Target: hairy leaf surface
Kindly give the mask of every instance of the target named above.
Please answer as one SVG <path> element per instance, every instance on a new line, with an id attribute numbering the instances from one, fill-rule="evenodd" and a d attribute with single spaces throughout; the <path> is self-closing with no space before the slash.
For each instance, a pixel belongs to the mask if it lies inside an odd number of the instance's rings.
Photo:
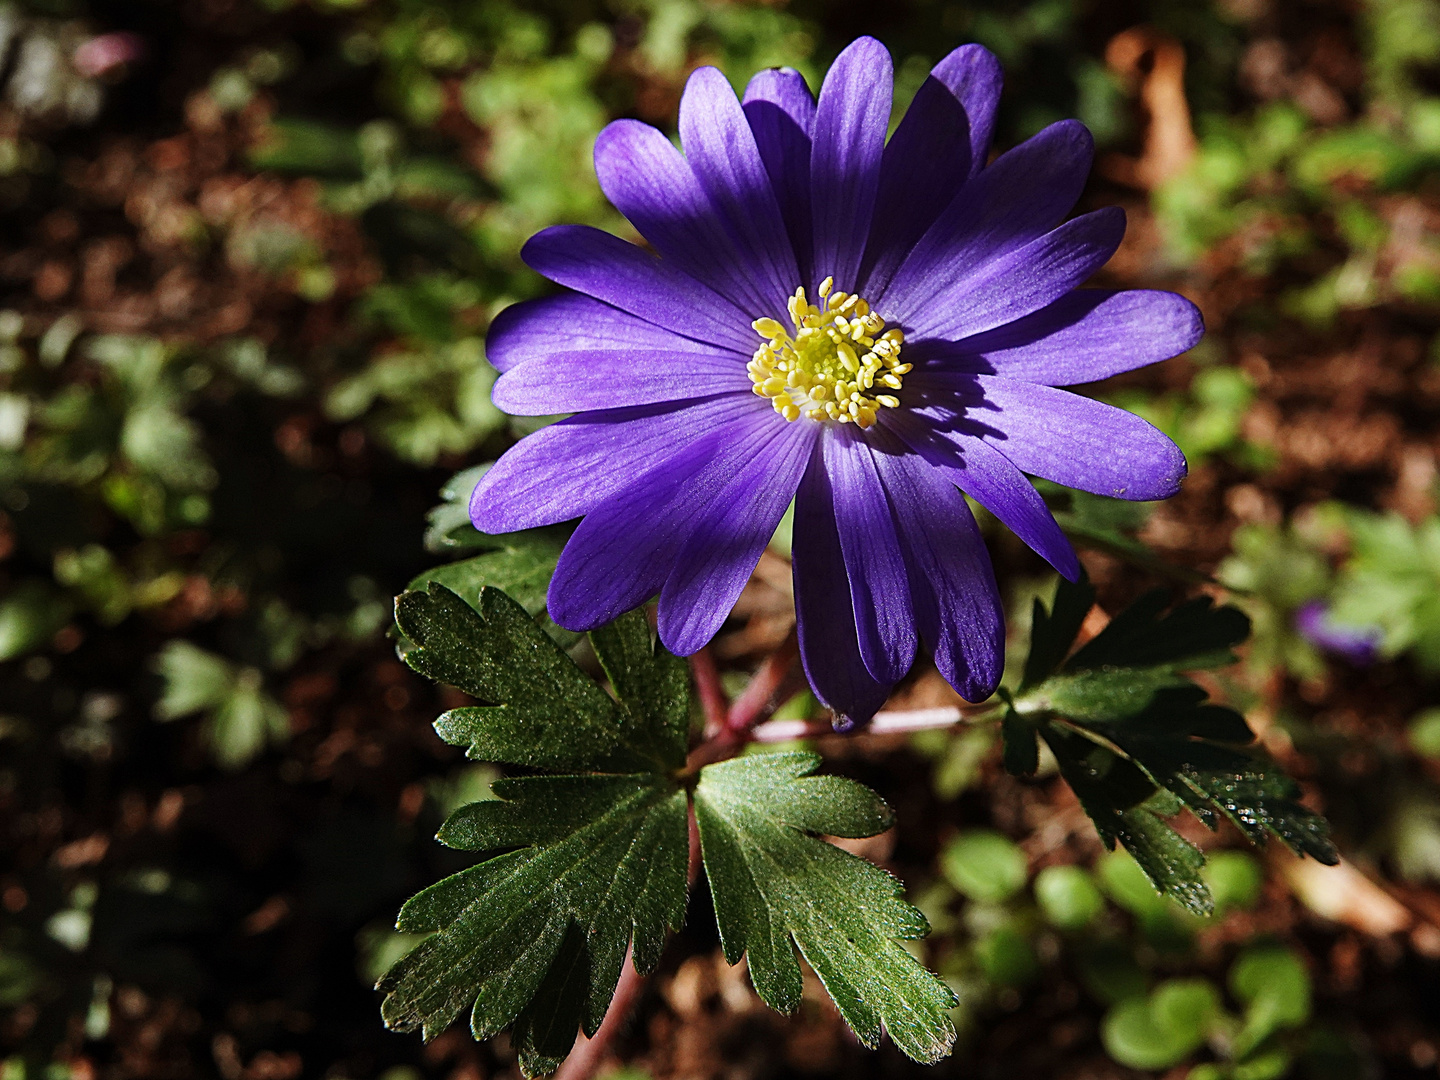
<path id="1" fill-rule="evenodd" d="M 862 838 L 883 831 L 892 822 L 888 808 L 866 787 L 841 778 L 811 776 L 820 758 L 807 752 L 751 755 L 706 767 L 693 797 L 704 857 L 725 955 L 732 964 L 746 954 L 753 985 L 764 1002 L 785 1013 L 799 1005 L 803 977 L 791 941 L 820 978 L 845 1019 L 866 1046 L 876 1046 L 883 1028 L 904 1052 L 920 1062 L 934 1062 L 948 1054 L 956 1033 L 947 1011 L 957 1002 L 950 990 L 899 943 L 923 937 L 929 930 L 922 914 L 901 898 L 902 884 L 882 870 L 819 839 L 813 833 Z"/>
<path id="2" fill-rule="evenodd" d="M 593 1035 L 608 1009 L 628 946 L 641 973 L 654 969 L 668 928 L 677 929 L 684 915 L 688 853 L 687 799 L 675 773 L 684 764 L 689 715 L 685 667 L 655 643 L 643 613 L 631 613 L 590 636 L 616 696 L 612 697 L 580 670 L 515 601 L 494 589 L 481 589 L 474 607 L 442 585 L 432 582 L 425 591 L 404 594 L 397 602 L 397 623 L 414 645 L 405 659 L 418 671 L 464 690 L 486 704 L 449 711 L 435 725 L 444 739 L 467 746 L 471 757 L 574 774 L 502 779 L 491 787 L 497 799 L 463 806 L 447 820 L 438 838 L 451 847 L 495 855 L 417 895 L 401 909 L 397 930 L 432 934 L 382 978 L 383 1016 L 390 1027 L 436 1035 L 469 1007 L 475 1038 L 488 1038 L 509 1026 L 526 1075 L 551 1072 L 571 1049 L 578 1027 Z"/>

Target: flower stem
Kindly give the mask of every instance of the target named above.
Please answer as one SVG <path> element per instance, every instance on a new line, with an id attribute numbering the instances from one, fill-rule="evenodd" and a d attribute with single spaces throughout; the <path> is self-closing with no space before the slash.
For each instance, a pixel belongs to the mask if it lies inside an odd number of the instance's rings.
<path id="1" fill-rule="evenodd" d="M 726 721 L 727 730 L 737 733 L 747 733 L 773 708 L 772 701 L 788 676 L 798 653 L 798 636 L 793 628 L 783 643 L 769 655 L 730 709 Z"/>
<path id="2" fill-rule="evenodd" d="M 579 1034 L 571 1052 L 553 1075 L 553 1080 L 588 1080 L 595 1075 L 609 1051 L 610 1045 L 628 1021 L 632 1009 L 639 997 L 646 978 L 635 970 L 631 950 L 627 950 L 621 973 L 604 1019 L 593 1037 L 587 1038 L 583 1033 Z"/>
<path id="3" fill-rule="evenodd" d="M 877 713 L 869 725 L 859 730 L 854 734 L 893 734 L 947 727 L 963 722 L 973 722 L 987 719 L 993 707 L 988 705 L 972 710 L 963 710 L 958 707 L 946 707 Z M 782 742 L 831 734 L 833 730 L 829 722 L 822 720 L 781 720 L 760 724 L 749 734 L 753 741 L 765 743 Z"/>
<path id="4" fill-rule="evenodd" d="M 719 672 L 709 647 L 705 646 L 691 656 L 689 661 L 698 696 L 705 719 L 705 739 L 714 738 L 726 729 L 729 701 L 721 682 Z"/>
<path id="5" fill-rule="evenodd" d="M 603 1021 L 592 1038 L 580 1033 L 570 1053 L 553 1076 L 553 1080 L 591 1080 L 603 1063 L 616 1036 L 623 1030 L 641 993 L 646 977 L 638 973 L 633 964 L 633 946 L 627 952 L 613 996 Z M 695 885 L 701 864 L 701 852 L 697 825 L 692 807 L 689 814 L 688 892 Z"/>

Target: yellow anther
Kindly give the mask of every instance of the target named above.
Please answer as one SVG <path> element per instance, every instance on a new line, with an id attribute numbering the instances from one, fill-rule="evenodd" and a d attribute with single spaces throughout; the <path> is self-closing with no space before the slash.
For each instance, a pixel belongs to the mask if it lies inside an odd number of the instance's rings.
<path id="1" fill-rule="evenodd" d="M 817 303 L 810 302 L 802 286 L 786 302 L 794 333 L 773 318 L 761 317 L 751 325 L 764 340 L 747 366 L 756 395 L 771 399 L 774 409 L 791 422 L 803 416 L 813 419 L 855 424 L 864 429 L 874 424 L 878 409 L 899 407 L 900 401 L 893 393 L 872 393 L 877 387 L 896 392 L 902 388 L 902 377 L 912 366 L 898 361 L 904 334 L 897 328 L 886 329 L 884 321 L 863 298 L 834 289 L 833 278 L 826 278 L 817 289 Z"/>

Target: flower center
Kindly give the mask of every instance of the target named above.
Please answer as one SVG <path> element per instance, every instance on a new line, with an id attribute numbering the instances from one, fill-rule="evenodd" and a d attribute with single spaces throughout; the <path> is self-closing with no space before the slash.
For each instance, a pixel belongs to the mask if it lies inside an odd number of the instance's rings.
<path id="1" fill-rule="evenodd" d="M 912 365 L 899 362 L 903 334 L 899 328 L 884 329 L 885 323 L 861 296 L 833 291 L 833 278 L 826 278 L 818 290 L 820 305 L 808 303 L 804 287 L 798 288 L 787 304 L 795 330 L 793 335 L 779 322 L 768 317 L 755 320 L 751 325 L 766 342 L 759 347 L 748 365 L 754 393 L 772 400 L 773 408 L 791 422 L 805 416 L 812 419 L 855 423 L 863 429 L 873 425 L 879 407 L 897 407 L 900 403 L 891 391 L 898 391 Z"/>

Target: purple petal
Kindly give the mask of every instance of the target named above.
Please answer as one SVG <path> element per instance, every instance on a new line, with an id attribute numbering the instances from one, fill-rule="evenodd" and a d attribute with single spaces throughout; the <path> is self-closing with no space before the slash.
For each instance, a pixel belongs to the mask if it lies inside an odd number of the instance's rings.
<path id="1" fill-rule="evenodd" d="M 867 286 L 877 305 L 915 323 L 915 332 L 926 333 L 915 313 L 935 307 L 943 312 L 955 296 L 965 294 L 957 286 L 997 260 L 1038 239 L 1064 219 L 1083 190 L 1093 158 L 1093 141 L 1087 129 L 1076 120 L 1055 123 L 1000 157 L 971 181 L 942 211 L 897 268 L 893 259 L 877 267 Z"/>
<path id="2" fill-rule="evenodd" d="M 737 248 L 718 209 L 693 167 L 661 132 L 650 126 L 633 120 L 618 120 L 608 125 L 597 138 L 594 156 L 597 176 L 603 193 L 671 265 L 713 289 L 753 317 L 784 311 L 783 295 L 776 307 L 775 290 L 758 287 L 750 263 Z"/>
<path id="3" fill-rule="evenodd" d="M 870 673 L 879 682 L 893 685 L 906 675 L 915 658 L 916 642 L 905 562 L 895 531 L 894 518 L 870 448 L 863 436 L 850 426 L 828 425 L 822 444 L 824 461 L 835 496 L 835 516 L 847 570 L 861 654 Z"/>
<path id="4" fill-rule="evenodd" d="M 893 91 L 891 58 L 883 46 L 871 37 L 860 37 L 842 52 L 827 73 L 819 97 L 812 138 L 811 181 L 813 203 L 814 267 L 811 285 L 831 275 L 839 289 L 852 292 L 856 286 L 874 208 Z"/>
<path id="5" fill-rule="evenodd" d="M 755 75 L 746 88 L 743 107 L 780 208 L 797 262 L 801 282 L 811 281 L 812 237 L 810 178 L 811 133 L 816 108 L 814 99 L 802 75 L 792 68 L 763 70 Z"/>
<path id="6" fill-rule="evenodd" d="M 755 318 L 691 277 L 657 259 L 635 245 L 589 226 L 551 226 L 532 237 L 521 251 L 522 260 L 548 279 L 624 310 L 644 320 L 696 340 L 733 348 L 750 356 L 758 341 L 750 324 Z"/>
<path id="7" fill-rule="evenodd" d="M 914 454 L 876 453 L 875 458 L 883 482 L 892 499 L 908 565 L 912 568 L 914 611 L 922 639 L 932 651 L 939 671 L 966 701 L 982 701 L 995 691 L 1003 671 L 1004 621 L 1000 597 L 989 556 L 974 519 L 960 491 Z"/>
<path id="8" fill-rule="evenodd" d="M 999 451 L 980 438 L 955 428 L 942 411 L 924 409 L 884 414 L 885 426 L 894 432 L 940 474 L 986 508 L 1067 579 L 1077 581 L 1081 570 L 1074 549 L 1038 492 L 1018 468 Z"/>
<path id="9" fill-rule="evenodd" d="M 1108 261 L 1122 241 L 1125 228 L 1124 210 L 1110 206 L 1072 220 L 1024 246 L 965 272 L 920 306 L 903 308 L 886 300 L 882 315 L 895 311 L 909 338 L 937 338 L 953 341 L 1007 324 L 1046 306 L 1084 282 Z"/>
<path id="10" fill-rule="evenodd" d="M 517 303 L 502 310 L 492 321 L 486 337 L 487 360 L 502 373 L 519 364 L 564 352 L 627 349 L 645 351 L 714 353 L 719 347 L 694 341 L 574 291 L 556 295 Z M 748 360 L 751 353 L 730 352 L 731 356 Z"/>
<path id="11" fill-rule="evenodd" d="M 532 416 L 606 409 L 688 399 L 722 393 L 746 393 L 752 385 L 743 360 L 733 353 L 719 350 L 671 352 L 638 351 L 620 352 L 608 350 L 560 353 L 526 362 L 501 375 L 493 387 L 492 399 L 498 407 L 513 415 Z"/>
<path id="12" fill-rule="evenodd" d="M 970 178 L 985 166 L 1003 79 L 998 60 L 981 45 L 965 45 L 953 51 L 935 67 L 921 87 L 884 150 L 875 213 L 866 252 L 866 268 L 860 276 L 866 290 L 889 281 L 903 259 Z"/>
<path id="13" fill-rule="evenodd" d="M 739 423 L 713 427 L 704 438 L 658 459 L 648 473 L 630 475 L 630 484 L 586 514 L 562 553 L 547 594 L 547 608 L 555 622 L 571 630 L 590 630 L 636 607 L 661 590 L 694 528 L 713 527 L 707 512 L 712 496 L 738 473 L 745 471 L 756 457 L 768 453 L 772 441 L 787 428 L 786 422 L 773 412 L 752 412 Z"/>
<path id="14" fill-rule="evenodd" d="M 1340 656 L 1356 666 L 1369 666 L 1377 661 L 1384 636 L 1384 630 L 1377 625 L 1351 626 L 1335 622 L 1329 607 L 1325 600 L 1315 599 L 1306 602 L 1294 612 L 1293 625 L 1298 632 L 1317 647 Z"/>
<path id="15" fill-rule="evenodd" d="M 691 534 L 661 592 L 658 611 L 658 634 L 668 650 L 677 655 L 690 655 L 707 643 L 728 617 L 798 487 L 820 429 L 814 422 L 780 425 L 751 459 L 727 475 L 717 475 L 714 493 L 688 492 L 686 498 L 704 500 L 703 524 Z"/>
<path id="16" fill-rule="evenodd" d="M 949 345 L 945 356 L 968 369 L 1056 387 L 1096 381 L 1179 355 L 1195 345 L 1204 333 L 1203 319 L 1194 304 L 1176 293 L 1151 290 L 1112 290 L 1086 289 L 1071 292 L 1042 309 L 1011 323 Z"/>
<path id="17" fill-rule="evenodd" d="M 476 528 L 487 533 L 502 533 L 570 520 L 585 514 L 632 483 L 640 475 L 719 430 L 753 420 L 757 412 L 773 417 L 773 411 L 752 394 L 731 394 L 692 402 L 672 403 L 581 414 L 530 434 L 504 454 L 482 477 L 471 496 L 470 513 Z"/>
<path id="18" fill-rule="evenodd" d="M 845 562 L 836 525 L 833 490 L 820 453 L 813 454 L 797 494 L 792 559 L 799 646 L 803 667 L 818 699 L 852 724 L 867 722 L 884 703 L 894 685 L 878 683 L 870 674 L 860 654 Z"/>
<path id="19" fill-rule="evenodd" d="M 907 387 L 935 402 L 948 394 L 965 409 L 956 426 L 985 438 L 1021 470 L 1069 487 L 1115 498 L 1141 501 L 1163 499 L 1175 494 L 1188 469 L 1182 452 L 1166 435 L 1133 413 L 1066 391 L 997 376 L 952 374 L 917 370 L 906 378 Z M 974 399 L 975 388 L 984 396 L 981 400 Z"/>
<path id="20" fill-rule="evenodd" d="M 768 308 L 756 308 L 754 313 L 784 317 L 787 300 L 800 282 L 798 268 L 777 200 L 746 115 L 726 77 L 715 67 L 701 67 L 690 76 L 679 109 L 679 129 L 687 158 L 710 201 L 725 215 L 755 289 L 770 303 Z"/>

